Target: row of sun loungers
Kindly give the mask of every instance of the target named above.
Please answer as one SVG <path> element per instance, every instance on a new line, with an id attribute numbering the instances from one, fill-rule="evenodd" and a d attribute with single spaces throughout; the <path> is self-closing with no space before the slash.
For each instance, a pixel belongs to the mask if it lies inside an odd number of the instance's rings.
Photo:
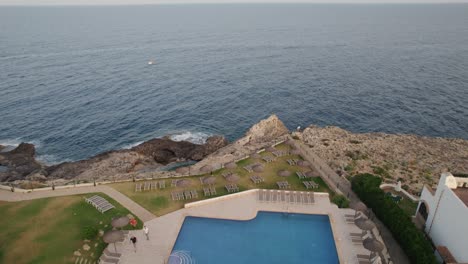
<path id="1" fill-rule="evenodd" d="M 160 189 L 164 189 L 165 187 L 165 181 L 163 180 L 159 181 L 156 181 L 140 183 L 136 183 L 135 186 L 135 192 L 140 192 L 144 190 L 144 191 Z"/>
<path id="2" fill-rule="evenodd" d="M 285 151 L 276 151 L 272 152 L 273 155 L 277 157 L 280 157 L 288 155 L 289 153 Z"/>
<path id="3" fill-rule="evenodd" d="M 358 262 L 360 264 L 371 264 L 378 263 L 378 255 L 374 253 L 369 254 L 371 255 L 359 254 L 357 254 Z"/>
<path id="4" fill-rule="evenodd" d="M 290 166 L 296 166 L 298 161 L 300 160 L 297 159 L 288 159 L 287 162 Z"/>
<path id="5" fill-rule="evenodd" d="M 318 184 L 313 181 L 303 181 L 304 186 L 305 184 L 306 189 L 315 189 L 319 188 L 319 184 Z"/>
<path id="6" fill-rule="evenodd" d="M 295 173 L 297 174 L 295 175 L 297 175 L 299 179 L 301 179 L 312 178 L 308 176 L 304 173 L 299 171 Z"/>
<path id="7" fill-rule="evenodd" d="M 314 197 L 314 192 L 300 192 L 292 191 L 294 192 L 275 190 L 258 190 L 258 201 L 263 202 L 282 202 L 287 203 L 308 204 L 312 204 L 315 202 Z"/>
<path id="8" fill-rule="evenodd" d="M 238 186 L 236 184 L 232 183 L 225 185 L 225 187 L 228 192 L 229 193 L 238 192 L 239 190 Z"/>
<path id="9" fill-rule="evenodd" d="M 96 209 L 102 213 L 103 213 L 113 208 L 115 208 L 115 206 L 114 206 L 105 199 L 97 195 L 95 195 L 93 196 L 85 199 L 86 201 L 87 202 L 94 206 Z"/>
<path id="10" fill-rule="evenodd" d="M 290 187 L 290 186 L 289 182 L 285 181 L 279 181 L 281 182 L 277 182 L 277 185 L 279 189 L 289 189 Z"/>
<path id="11" fill-rule="evenodd" d="M 180 200 L 185 200 L 194 199 L 198 198 L 198 194 L 196 190 L 186 190 L 184 191 L 175 191 L 171 192 L 171 197 L 173 201 Z"/>
<path id="12" fill-rule="evenodd" d="M 251 176 L 250 178 L 253 182 L 253 183 L 257 184 L 265 181 L 263 177 L 256 175 Z"/>
<path id="13" fill-rule="evenodd" d="M 346 223 L 350 224 L 354 224 L 356 220 L 362 217 L 362 213 L 360 212 L 356 213 L 358 214 L 347 214 L 345 215 L 345 219 Z"/>
<path id="14" fill-rule="evenodd" d="M 265 156 L 262 158 L 265 162 L 269 163 L 275 160 L 274 159 L 272 156 Z"/>
<path id="15" fill-rule="evenodd" d="M 214 186 L 212 185 L 207 186 L 203 187 L 204 195 L 205 196 L 211 196 L 216 195 L 216 190 Z"/>

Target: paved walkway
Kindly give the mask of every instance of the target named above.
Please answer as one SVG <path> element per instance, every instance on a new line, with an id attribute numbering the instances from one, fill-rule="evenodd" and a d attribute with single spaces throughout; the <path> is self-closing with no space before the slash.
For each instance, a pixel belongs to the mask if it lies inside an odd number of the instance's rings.
<path id="1" fill-rule="evenodd" d="M 352 202 L 359 202 L 360 200 L 351 188 L 351 184 L 349 181 L 335 173 L 328 165 L 327 163 L 318 156 L 307 146 L 302 142 L 294 141 L 295 146 L 302 152 L 301 155 L 305 160 L 309 161 L 331 188 L 344 195 Z M 378 228 L 385 243 L 392 259 L 393 263 L 404 264 L 410 264 L 410 261 L 400 246 L 386 226 L 376 217 L 370 212 L 370 217 L 377 227 Z"/>
<path id="2" fill-rule="evenodd" d="M 100 186 L 80 187 L 72 187 L 64 189 L 60 189 L 43 191 L 34 191 L 26 193 L 22 192 L 12 192 L 4 190 L 0 190 L 0 201 L 5 201 L 12 202 L 44 198 L 74 195 L 89 193 L 93 193 L 100 192 L 105 194 L 112 198 L 130 211 L 144 222 L 146 222 L 156 218 L 156 216 L 123 194 L 112 188 L 108 186 L 98 185 Z"/>

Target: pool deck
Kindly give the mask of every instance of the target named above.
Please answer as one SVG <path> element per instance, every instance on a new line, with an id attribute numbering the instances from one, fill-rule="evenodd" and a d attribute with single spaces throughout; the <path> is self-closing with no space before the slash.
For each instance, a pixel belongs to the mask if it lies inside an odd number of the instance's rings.
<path id="1" fill-rule="evenodd" d="M 283 212 L 327 215 L 329 216 L 340 262 L 350 264 L 358 263 L 356 254 L 370 254 L 362 245 L 353 244 L 349 235 L 350 232 L 362 232 L 355 225 L 346 223 L 344 214 L 352 214 L 355 212 L 350 209 L 340 209 L 335 205 L 330 203 L 328 193 L 315 193 L 315 204 L 301 204 L 282 202 L 262 202 L 258 201 L 258 189 L 243 192 L 187 204 L 186 203 L 185 208 L 151 220 L 145 223 L 149 229 L 149 240 L 147 240 L 144 234 L 141 230 L 132 232 L 137 238 L 137 247 L 136 252 L 131 244 L 127 240 L 122 244 L 119 245 L 118 251 L 122 253 L 121 261 L 119 263 L 127 264 L 140 263 L 138 264 L 151 263 L 159 263 L 163 264 L 167 261 L 182 225 L 185 217 L 190 216 L 238 220 L 249 220 L 255 218 L 259 211 Z M 109 247 L 112 251 L 114 247 Z"/>

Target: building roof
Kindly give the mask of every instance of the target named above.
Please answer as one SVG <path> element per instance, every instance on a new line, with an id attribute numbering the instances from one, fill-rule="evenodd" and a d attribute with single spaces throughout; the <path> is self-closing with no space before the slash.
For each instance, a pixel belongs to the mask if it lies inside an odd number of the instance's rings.
<path id="1" fill-rule="evenodd" d="M 459 187 L 451 190 L 465 203 L 465 204 L 468 208 L 468 188 Z"/>

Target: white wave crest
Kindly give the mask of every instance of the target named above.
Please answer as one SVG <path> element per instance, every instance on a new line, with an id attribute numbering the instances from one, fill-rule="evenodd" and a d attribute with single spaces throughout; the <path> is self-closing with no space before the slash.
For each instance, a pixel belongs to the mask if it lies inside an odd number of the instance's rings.
<path id="1" fill-rule="evenodd" d="M 196 132 L 184 131 L 186 132 L 177 133 L 170 136 L 170 138 L 174 141 L 187 141 L 196 144 L 202 144 L 206 143 L 206 140 L 212 135 L 207 133 L 201 132 Z"/>
<path id="2" fill-rule="evenodd" d="M 23 142 L 32 144 L 37 148 L 41 147 L 41 142 L 36 140 L 24 140 L 20 138 L 15 138 L 17 139 L 10 139 L 0 140 L 0 145 L 4 146 L 8 148 L 15 148 L 20 144 Z"/>
<path id="3" fill-rule="evenodd" d="M 50 166 L 64 162 L 69 162 L 73 160 L 67 159 L 61 159 L 54 155 L 44 154 L 43 155 L 39 155 L 36 157 L 36 161 L 37 160 L 43 164 Z"/>
<path id="4" fill-rule="evenodd" d="M 139 142 L 128 144 L 127 144 L 123 146 L 122 145 L 122 149 L 130 149 L 139 145 L 143 143 L 145 141 L 139 141 Z"/>

